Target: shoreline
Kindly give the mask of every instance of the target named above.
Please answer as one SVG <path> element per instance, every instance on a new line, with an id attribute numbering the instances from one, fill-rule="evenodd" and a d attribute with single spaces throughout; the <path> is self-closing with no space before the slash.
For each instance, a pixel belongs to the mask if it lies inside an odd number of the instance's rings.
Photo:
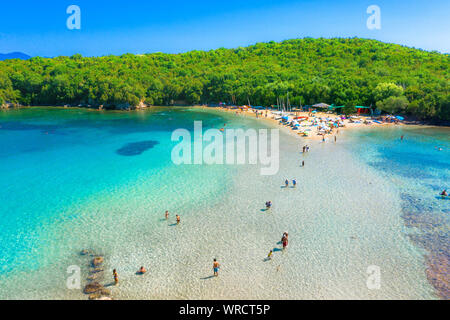
<path id="1" fill-rule="evenodd" d="M 230 109 L 223 107 L 212 107 L 201 105 L 181 105 L 179 106 L 150 106 L 143 108 L 138 108 L 129 110 L 125 109 L 101 109 L 89 107 L 69 106 L 71 107 L 61 106 L 18 106 L 6 108 L 0 108 L 0 111 L 8 111 L 28 109 L 38 108 L 47 109 L 82 110 L 105 113 L 119 113 L 142 112 L 152 111 L 156 108 L 192 108 L 199 109 L 218 110 L 229 113 L 235 112 L 239 109 Z M 412 125 L 428 127 L 450 127 L 450 122 L 440 121 L 434 122 L 431 120 L 427 120 L 407 119 L 397 124 L 393 123 L 384 123 L 380 124 L 371 122 L 373 126 L 407 125 L 406 126 Z M 340 128 L 340 130 L 361 127 L 367 127 L 368 125 L 353 123 L 348 123 L 349 126 Z M 257 119 L 265 119 L 277 122 L 274 118 L 273 110 L 267 110 L 269 117 L 262 116 Z M 333 113 L 329 114 L 321 112 L 318 112 L 314 114 L 318 117 L 338 117 L 338 115 Z M 255 118 L 254 108 L 250 110 L 242 111 L 239 110 L 239 114 L 243 114 Z M 289 112 L 298 114 L 298 116 L 307 116 L 309 112 Z M 265 114 L 266 110 L 256 110 Z M 371 116 L 359 115 L 362 118 L 369 117 Z"/>

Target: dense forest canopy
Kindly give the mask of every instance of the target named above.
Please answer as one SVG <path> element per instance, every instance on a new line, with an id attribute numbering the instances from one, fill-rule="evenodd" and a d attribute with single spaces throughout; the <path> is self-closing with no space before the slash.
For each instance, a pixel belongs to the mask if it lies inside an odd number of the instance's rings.
<path id="1" fill-rule="evenodd" d="M 320 102 L 350 107 L 358 105 L 373 106 L 388 112 L 396 112 L 413 115 L 423 119 L 450 120 L 449 71 L 449 55 L 436 52 L 430 52 L 372 40 L 355 38 L 316 39 L 307 38 L 277 42 L 261 43 L 244 48 L 195 51 L 179 54 L 168 54 L 158 53 L 142 55 L 125 54 L 121 56 L 83 57 L 79 55 L 68 57 L 45 58 L 35 57 L 29 60 L 9 60 L 0 62 L 0 104 L 8 102 L 23 105 L 87 105 L 113 107 L 124 105 L 136 106 L 142 102 L 148 105 L 169 105 L 176 101 L 184 101 L 189 104 L 228 102 L 267 106 L 276 104 L 278 97 L 285 97 L 288 93 L 292 104 L 312 104 Z"/>

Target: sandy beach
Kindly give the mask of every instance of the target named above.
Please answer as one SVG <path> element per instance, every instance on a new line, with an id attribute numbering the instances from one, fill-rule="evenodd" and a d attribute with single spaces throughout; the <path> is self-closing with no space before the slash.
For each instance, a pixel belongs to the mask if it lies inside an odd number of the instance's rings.
<path id="1" fill-rule="evenodd" d="M 371 127 L 384 127 L 404 125 L 402 122 L 376 122 L 372 121 L 370 116 L 366 115 L 359 115 L 352 121 L 349 119 L 341 119 L 339 115 L 322 112 L 311 113 L 307 112 L 295 112 L 285 113 L 290 115 L 290 117 L 307 118 L 309 124 L 312 121 L 327 123 L 325 122 L 330 122 L 340 121 L 341 125 L 337 128 L 331 127 L 330 133 L 322 134 L 318 132 L 317 125 L 306 125 L 299 128 L 310 129 L 310 134 L 306 135 L 301 134 L 300 130 L 294 130 L 289 126 L 280 122 L 280 114 L 274 113 L 274 110 L 258 110 L 249 108 L 245 109 L 232 109 L 224 107 L 215 107 L 210 109 L 220 110 L 227 113 L 235 113 L 237 116 L 242 115 L 256 118 L 259 120 L 268 121 L 290 129 L 293 134 L 297 135 L 309 140 L 322 140 L 325 135 L 325 140 L 334 139 L 340 132 L 350 130 Z"/>

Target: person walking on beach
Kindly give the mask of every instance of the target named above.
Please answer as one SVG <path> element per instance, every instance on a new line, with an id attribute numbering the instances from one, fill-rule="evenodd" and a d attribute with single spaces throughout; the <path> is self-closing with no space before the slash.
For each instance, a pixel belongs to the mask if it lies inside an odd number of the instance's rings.
<path id="1" fill-rule="evenodd" d="M 177 214 L 176 216 L 176 220 L 177 226 L 181 221 L 180 216 Z"/>
<path id="2" fill-rule="evenodd" d="M 305 165 L 305 161 L 302 161 L 302 167 L 306 166 Z"/>
<path id="3" fill-rule="evenodd" d="M 220 265 L 215 258 L 213 262 L 213 266 L 214 276 L 216 276 L 217 278 L 219 270 L 220 266 Z"/>
<path id="4" fill-rule="evenodd" d="M 293 186 L 295 188 L 297 183 L 295 179 L 292 180 Z"/>
<path id="5" fill-rule="evenodd" d="M 270 252 L 268 254 L 267 259 L 270 260 L 272 259 L 273 251 L 274 250 L 270 250 Z"/>
<path id="6" fill-rule="evenodd" d="M 115 285 L 117 285 L 119 280 L 118 279 L 118 275 L 116 269 L 113 269 L 113 276 Z"/>
<path id="7" fill-rule="evenodd" d="M 283 250 L 285 250 L 288 244 L 288 239 L 287 234 L 283 236 L 282 240 Z"/>
<path id="8" fill-rule="evenodd" d="M 168 220 L 169 216 L 169 212 L 167 209 L 165 212 L 165 219 Z"/>
<path id="9" fill-rule="evenodd" d="M 282 241 L 283 246 L 283 250 L 287 247 L 288 241 L 288 232 L 284 232 L 282 236 L 281 243 Z"/>
<path id="10" fill-rule="evenodd" d="M 334 137 L 334 140 L 336 143 L 337 139 L 336 134 Z"/>
<path id="11" fill-rule="evenodd" d="M 285 179 L 285 187 L 287 188 L 289 185 L 289 180 L 287 179 Z"/>
<path id="12" fill-rule="evenodd" d="M 306 147 L 307 146 L 303 146 L 303 153 L 305 153 Z"/>

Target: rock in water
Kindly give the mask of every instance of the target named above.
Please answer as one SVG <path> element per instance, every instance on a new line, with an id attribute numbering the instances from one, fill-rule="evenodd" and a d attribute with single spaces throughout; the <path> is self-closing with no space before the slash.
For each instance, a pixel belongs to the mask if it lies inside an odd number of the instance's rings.
<path id="1" fill-rule="evenodd" d="M 93 274 L 102 272 L 105 270 L 102 268 L 95 268 L 91 270 L 90 269 L 90 274 Z"/>
<path id="2" fill-rule="evenodd" d="M 96 292 L 89 294 L 89 300 L 112 300 L 112 298 L 110 298 L 111 293 L 110 290 L 103 288 Z"/>
<path id="3" fill-rule="evenodd" d="M 104 289 L 103 285 L 97 282 L 94 282 L 87 284 L 84 289 L 84 293 L 86 294 L 90 294 L 95 293 Z"/>
<path id="4" fill-rule="evenodd" d="M 104 261 L 103 257 L 98 256 L 96 257 L 92 260 L 92 265 L 95 267 L 97 267 L 101 265 Z"/>

